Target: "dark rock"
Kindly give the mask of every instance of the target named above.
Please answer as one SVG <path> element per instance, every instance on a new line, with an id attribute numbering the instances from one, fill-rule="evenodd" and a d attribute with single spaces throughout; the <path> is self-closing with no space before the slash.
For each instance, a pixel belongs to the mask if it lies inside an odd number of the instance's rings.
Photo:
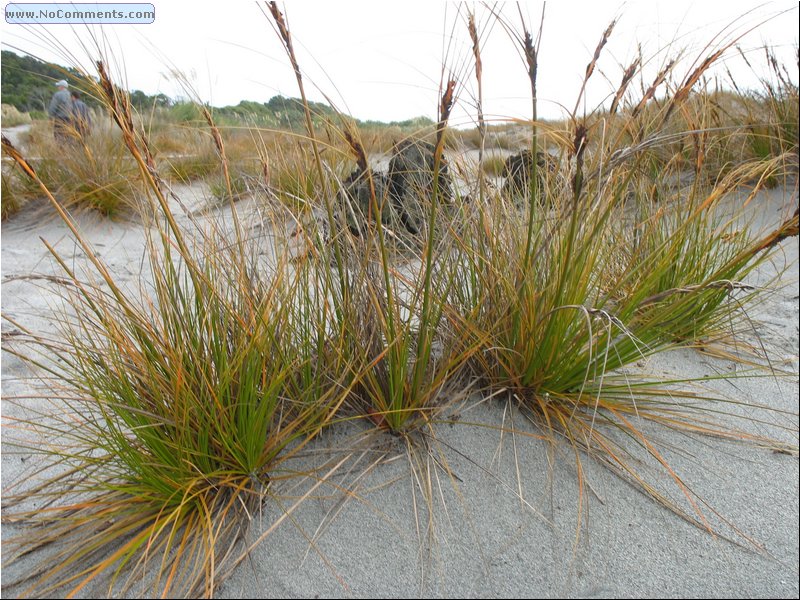
<path id="1" fill-rule="evenodd" d="M 532 150 L 526 149 L 519 153 L 508 157 L 505 162 L 502 173 L 505 180 L 502 189 L 502 193 L 505 197 L 516 200 L 529 199 L 531 192 L 531 174 L 533 170 Z M 539 183 L 539 203 L 544 204 L 546 200 L 547 182 L 549 176 L 558 170 L 558 165 L 555 158 L 543 152 L 536 152 L 536 164 Z"/>
<path id="2" fill-rule="evenodd" d="M 357 168 L 343 183 L 340 199 L 345 215 L 345 220 L 351 232 L 355 235 L 360 235 L 366 222 L 375 220 L 375 207 L 371 200 L 371 191 L 369 174 Z M 372 171 L 371 175 L 377 207 L 380 212 L 381 222 L 385 225 L 391 224 L 391 205 L 388 200 L 389 186 L 389 180 L 385 175 Z"/>
<path id="3" fill-rule="evenodd" d="M 388 176 L 372 171 L 372 179 L 382 224 L 389 225 L 399 222 L 409 233 L 418 234 L 425 222 L 434 188 L 434 146 L 428 142 L 410 140 L 398 144 L 390 160 Z M 371 195 L 368 175 L 357 168 L 343 183 L 341 199 L 350 201 L 344 203 L 348 226 L 354 234 L 361 234 L 364 222 L 375 221 L 374 209 L 371 205 Z M 442 158 L 440 163 L 437 192 L 440 201 L 449 202 L 452 198 L 452 186 L 447 162 Z"/>
<path id="4" fill-rule="evenodd" d="M 397 146 L 389 165 L 389 187 L 391 200 L 403 224 L 409 232 L 417 234 L 424 223 L 434 189 L 435 147 L 427 142 L 416 140 L 406 140 Z M 439 163 L 437 191 L 439 201 L 448 202 L 452 199 L 452 188 L 448 165 L 443 156 Z"/>

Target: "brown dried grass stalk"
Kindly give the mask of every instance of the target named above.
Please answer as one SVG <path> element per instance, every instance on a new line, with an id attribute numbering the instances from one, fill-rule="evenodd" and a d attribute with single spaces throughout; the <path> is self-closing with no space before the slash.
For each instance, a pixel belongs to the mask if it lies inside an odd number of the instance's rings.
<path id="1" fill-rule="evenodd" d="M 594 52 L 592 59 L 587 65 L 583 81 L 576 100 L 575 106 L 572 112 L 572 118 L 574 119 L 577 114 L 579 106 L 585 92 L 586 86 L 594 71 L 603 49 L 607 43 L 611 35 L 616 24 L 616 19 L 611 22 L 604 32 Z"/>
<path id="2" fill-rule="evenodd" d="M 485 192 L 485 183 L 483 175 L 483 161 L 485 149 L 486 127 L 483 111 L 483 81 L 482 77 L 483 69 L 481 57 L 479 38 L 475 21 L 474 13 L 468 12 L 468 21 L 467 25 L 472 45 L 472 49 L 475 65 L 475 73 L 477 84 L 477 111 L 479 142 L 479 149 L 478 164 L 480 176 L 480 193 L 482 202 Z"/>
<path id="3" fill-rule="evenodd" d="M 609 111 L 612 115 L 616 113 L 620 103 L 621 102 L 628 87 L 639 67 L 642 60 L 640 54 L 634 61 L 624 72 L 621 83 L 616 92 Z"/>

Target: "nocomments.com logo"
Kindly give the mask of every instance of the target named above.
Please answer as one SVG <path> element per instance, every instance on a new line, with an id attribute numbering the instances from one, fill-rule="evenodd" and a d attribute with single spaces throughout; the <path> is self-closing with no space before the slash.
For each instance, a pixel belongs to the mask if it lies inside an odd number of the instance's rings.
<path id="1" fill-rule="evenodd" d="M 153 23 L 155 18 L 155 9 L 153 4 L 143 3 L 8 3 L 4 9 L 6 22 L 12 24 L 144 24 Z"/>

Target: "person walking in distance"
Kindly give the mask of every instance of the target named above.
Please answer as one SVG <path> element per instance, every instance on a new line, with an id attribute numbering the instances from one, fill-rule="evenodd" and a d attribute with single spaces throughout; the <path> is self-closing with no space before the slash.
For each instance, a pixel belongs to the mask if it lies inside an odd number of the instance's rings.
<path id="1" fill-rule="evenodd" d="M 71 90 L 72 106 L 72 124 L 81 141 L 85 143 L 86 137 L 90 134 L 91 128 L 91 118 L 89 110 L 87 106 L 80 98 L 80 92 L 76 90 Z"/>
<path id="2" fill-rule="evenodd" d="M 69 84 L 64 80 L 60 80 L 55 84 L 58 89 L 52 97 L 49 107 L 48 112 L 53 122 L 53 131 L 56 142 L 66 142 L 70 141 L 70 131 L 72 127 L 73 109 L 71 96 L 67 90 Z"/>

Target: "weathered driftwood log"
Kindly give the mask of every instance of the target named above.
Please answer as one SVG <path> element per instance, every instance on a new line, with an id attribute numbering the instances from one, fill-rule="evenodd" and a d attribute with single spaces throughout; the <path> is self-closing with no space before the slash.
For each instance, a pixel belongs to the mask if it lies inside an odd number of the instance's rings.
<path id="1" fill-rule="evenodd" d="M 371 202 L 370 174 L 358 168 L 342 183 L 343 201 L 348 226 L 353 233 L 361 234 L 365 223 L 376 220 L 376 212 L 380 213 L 381 222 L 395 228 L 399 225 L 412 234 L 418 234 L 426 222 L 434 192 L 439 202 L 449 202 L 452 197 L 452 184 L 447 163 L 443 156 L 438 167 L 438 177 L 434 186 L 436 169 L 433 145 L 424 141 L 408 140 L 396 146 L 390 161 L 387 176 L 371 170 L 371 176 L 377 207 Z"/>
<path id="2" fill-rule="evenodd" d="M 532 150 L 526 149 L 517 154 L 507 157 L 501 174 L 505 179 L 501 192 L 505 197 L 517 201 L 528 200 L 532 195 L 531 176 L 533 169 Z M 548 178 L 558 170 L 557 160 L 545 152 L 536 152 L 536 170 L 539 183 L 538 190 L 537 203 L 546 205 L 547 199 Z"/>

